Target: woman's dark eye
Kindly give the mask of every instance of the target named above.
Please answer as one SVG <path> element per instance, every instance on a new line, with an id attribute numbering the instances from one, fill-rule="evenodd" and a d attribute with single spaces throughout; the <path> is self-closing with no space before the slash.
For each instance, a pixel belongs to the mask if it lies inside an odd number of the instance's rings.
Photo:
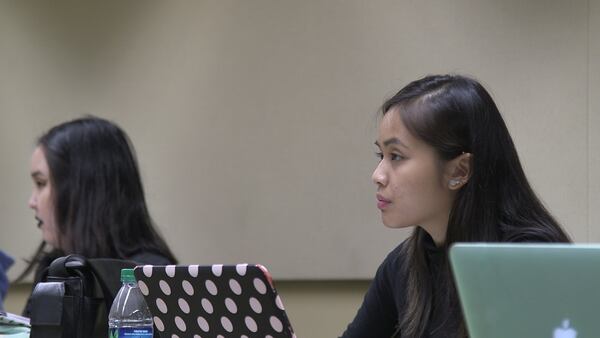
<path id="1" fill-rule="evenodd" d="M 405 158 L 401 155 L 397 154 L 391 154 L 391 160 L 393 161 L 397 161 L 402 160 Z"/>
<path id="2" fill-rule="evenodd" d="M 383 154 L 380 152 L 375 152 L 375 156 L 381 161 L 383 158 Z"/>

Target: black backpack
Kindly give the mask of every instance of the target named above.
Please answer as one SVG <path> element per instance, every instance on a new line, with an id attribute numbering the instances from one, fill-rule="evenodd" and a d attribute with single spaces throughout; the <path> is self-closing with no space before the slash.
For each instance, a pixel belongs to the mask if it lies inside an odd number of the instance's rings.
<path id="1" fill-rule="evenodd" d="M 132 268 L 136 266 L 135 262 L 113 259 L 87 259 L 78 255 L 70 255 L 55 259 L 45 272 L 40 282 L 35 287 L 30 298 L 29 309 L 31 318 L 31 338 L 83 338 L 108 337 L 108 313 L 113 301 L 121 286 L 120 277 L 121 268 Z"/>

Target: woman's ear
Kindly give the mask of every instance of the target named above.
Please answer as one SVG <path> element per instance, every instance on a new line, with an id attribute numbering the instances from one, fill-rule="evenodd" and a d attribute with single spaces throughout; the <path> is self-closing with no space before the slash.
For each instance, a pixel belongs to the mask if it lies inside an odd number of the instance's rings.
<path id="1" fill-rule="evenodd" d="M 446 163 L 445 174 L 445 180 L 449 189 L 452 190 L 458 190 L 467 183 L 471 176 L 472 170 L 471 172 L 472 153 L 462 153 L 462 154 L 453 159 Z"/>

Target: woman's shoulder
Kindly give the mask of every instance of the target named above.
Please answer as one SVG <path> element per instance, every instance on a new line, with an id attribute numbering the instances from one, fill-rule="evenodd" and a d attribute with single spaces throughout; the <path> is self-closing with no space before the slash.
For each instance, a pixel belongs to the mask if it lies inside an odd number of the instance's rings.
<path id="1" fill-rule="evenodd" d="M 138 264 L 143 265 L 166 265 L 175 264 L 170 259 L 160 254 L 153 251 L 140 251 L 127 258 L 130 260 Z"/>
<path id="2" fill-rule="evenodd" d="M 392 250 L 389 252 L 384 261 L 395 261 L 397 262 L 403 260 L 406 256 L 406 252 L 410 238 L 408 238 L 403 241 Z"/>

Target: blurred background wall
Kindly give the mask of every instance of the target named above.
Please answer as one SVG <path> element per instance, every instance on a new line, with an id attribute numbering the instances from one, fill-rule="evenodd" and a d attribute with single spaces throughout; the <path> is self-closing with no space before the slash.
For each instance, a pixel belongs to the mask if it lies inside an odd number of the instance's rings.
<path id="1" fill-rule="evenodd" d="M 600 242 L 600 140 L 597 131 L 600 126 L 600 0 L 396 0 L 277 1 L 273 0 L 163 1 L 3 0 L 0 4 L 0 182 L 0 247 L 18 259 L 10 277 L 20 272 L 41 237 L 26 203 L 32 187 L 29 177 L 29 160 L 37 136 L 55 124 L 90 113 L 113 120 L 126 129 L 137 151 L 152 215 L 182 264 L 261 262 L 270 268 L 299 337 L 331 337 L 341 333 L 356 311 L 370 279 L 384 256 L 410 233 L 406 230 L 387 230 L 379 221 L 370 174 L 376 163 L 373 146 L 377 107 L 404 85 L 427 74 L 454 72 L 476 77 L 490 90 L 507 122 L 532 185 L 577 242 Z M 31 285 L 12 286 L 6 309 L 19 313 Z"/>

